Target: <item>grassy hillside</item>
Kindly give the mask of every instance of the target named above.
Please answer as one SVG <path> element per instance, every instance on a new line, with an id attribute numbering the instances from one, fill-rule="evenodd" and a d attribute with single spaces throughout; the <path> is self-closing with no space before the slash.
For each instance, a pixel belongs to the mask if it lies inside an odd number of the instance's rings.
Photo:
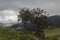
<path id="1" fill-rule="evenodd" d="M 45 35 L 45 37 L 50 37 L 59 36 L 60 34 L 60 28 L 54 28 L 52 29 L 47 29 L 44 31 Z"/>
<path id="2" fill-rule="evenodd" d="M 60 40 L 60 28 L 54 28 L 52 29 L 45 29 L 44 34 L 45 32 L 45 38 L 47 38 L 47 40 Z"/>
<path id="3" fill-rule="evenodd" d="M 12 31 L 11 29 L 8 29 L 4 27 L 5 28 L 1 27 L 0 28 L 0 40 L 34 40 L 32 39 L 36 36 L 32 33 L 21 33 L 15 30 Z M 49 40 L 52 40 L 54 38 L 58 38 L 56 39 L 60 40 L 60 28 L 54 28 L 52 29 L 46 29 L 44 30 L 45 38 L 50 38 L 48 39 L 47 40 L 51 39 Z"/>
<path id="4" fill-rule="evenodd" d="M 17 30 L 13 31 L 9 29 L 4 28 L 0 28 L 0 40 L 32 40 L 33 39 L 33 35 L 31 34 L 22 34 L 16 31 Z"/>

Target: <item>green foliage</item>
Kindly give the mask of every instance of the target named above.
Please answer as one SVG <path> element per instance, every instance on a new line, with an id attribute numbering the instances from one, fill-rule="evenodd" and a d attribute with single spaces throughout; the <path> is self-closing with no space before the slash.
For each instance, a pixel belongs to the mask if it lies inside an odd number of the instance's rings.
<path id="1" fill-rule="evenodd" d="M 43 29 L 47 28 L 49 26 L 50 22 L 49 22 L 47 17 L 49 14 L 47 16 L 46 11 L 43 10 L 39 8 L 33 9 L 31 10 L 29 8 L 24 8 L 19 11 L 19 15 L 18 15 L 18 21 L 20 21 L 22 19 L 22 21 L 26 30 L 26 26 L 25 25 L 28 22 L 32 23 L 32 24 L 36 24 L 36 30 L 34 30 L 36 33 L 35 34 L 38 35 L 38 36 L 42 34 L 45 34 L 43 33 Z M 40 34 L 40 33 L 42 33 Z M 33 31 L 33 30 L 32 31 Z"/>
<path id="2" fill-rule="evenodd" d="M 19 11 L 18 20 L 19 22 L 22 18 L 22 22 L 24 23 L 24 26 L 26 29 L 25 25 L 28 21 L 32 23 L 37 25 L 37 30 L 40 30 L 38 29 L 42 27 L 43 28 L 44 28 L 48 27 L 49 23 L 47 16 L 49 16 L 45 13 L 47 12 L 39 8 L 34 9 L 30 10 L 29 8 L 24 8 Z"/>
<path id="3" fill-rule="evenodd" d="M 4 27 L 0 27 L 0 40 L 34 40 L 34 37 L 37 37 L 33 34 L 35 34 L 35 32 L 27 33 L 22 33 L 22 34 L 15 30 L 11 30 Z M 52 40 L 58 38 L 56 39 L 60 40 L 60 28 L 56 28 L 52 29 L 46 29 L 44 30 L 45 38 L 48 40 Z M 39 36 L 38 38 L 40 38 Z"/>
<path id="4" fill-rule="evenodd" d="M 0 40 L 32 40 L 33 39 L 33 35 L 29 34 L 21 34 L 17 31 L 16 30 L 14 31 L 9 29 L 3 28 L 1 26 L 0 31 Z"/>
<path id="5" fill-rule="evenodd" d="M 57 38 L 60 34 L 60 28 L 54 28 L 52 29 L 45 29 L 44 31 L 45 37 L 56 37 L 57 35 Z"/>

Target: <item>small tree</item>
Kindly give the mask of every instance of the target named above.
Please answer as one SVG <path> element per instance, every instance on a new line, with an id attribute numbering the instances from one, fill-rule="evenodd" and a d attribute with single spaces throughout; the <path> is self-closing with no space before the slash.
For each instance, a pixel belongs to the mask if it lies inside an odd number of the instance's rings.
<path id="1" fill-rule="evenodd" d="M 24 8 L 20 10 L 19 13 L 18 17 L 19 19 L 18 20 L 19 22 L 21 17 L 22 21 L 24 24 L 25 30 L 26 28 L 25 24 L 28 22 L 28 21 L 32 23 L 37 25 L 37 30 L 35 32 L 38 34 L 43 33 L 43 29 L 49 26 L 49 23 L 47 15 L 48 16 L 47 14 L 46 16 L 46 11 L 42 10 L 38 8 L 30 10 L 28 8 Z"/>

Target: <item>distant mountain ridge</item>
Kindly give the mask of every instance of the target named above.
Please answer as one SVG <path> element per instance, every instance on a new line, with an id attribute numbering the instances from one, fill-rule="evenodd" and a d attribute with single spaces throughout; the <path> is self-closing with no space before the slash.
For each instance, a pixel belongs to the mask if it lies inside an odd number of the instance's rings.
<path id="1" fill-rule="evenodd" d="M 0 21 L 0 26 L 3 26 L 5 24 L 1 22 Z"/>
<path id="2" fill-rule="evenodd" d="M 6 23 L 0 22 L 0 26 L 6 27 L 4 26 L 10 26 L 16 23 L 17 22 L 10 23 Z"/>
<path id="3" fill-rule="evenodd" d="M 60 25 L 60 16 L 58 15 L 54 15 L 56 16 L 52 16 L 48 17 L 51 21 L 53 24 L 53 26 L 55 26 L 59 27 Z"/>

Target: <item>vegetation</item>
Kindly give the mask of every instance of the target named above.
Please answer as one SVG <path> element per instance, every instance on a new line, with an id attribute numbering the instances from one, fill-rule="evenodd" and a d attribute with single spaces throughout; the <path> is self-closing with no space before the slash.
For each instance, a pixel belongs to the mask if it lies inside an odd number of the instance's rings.
<path id="1" fill-rule="evenodd" d="M 31 9 L 24 8 L 20 10 L 19 13 L 18 17 L 18 21 L 22 20 L 23 24 L 24 22 L 24 28 L 25 26 L 25 25 L 28 21 L 32 23 L 37 24 L 37 30 L 39 27 L 43 27 L 44 28 L 48 26 L 49 25 L 48 21 L 49 22 L 47 17 L 49 14 L 47 16 L 46 11 L 42 10 L 38 8 L 30 10 Z M 44 16 L 44 14 L 45 14 L 45 15 Z"/>
<path id="2" fill-rule="evenodd" d="M 37 39 L 37 38 L 33 32 L 27 33 L 20 33 L 19 31 L 7 29 L 6 27 L 0 27 L 0 40 L 32 40 Z M 52 39 L 56 40 L 54 39 L 59 40 L 60 40 L 60 30 L 59 32 L 60 28 L 55 28 L 53 29 L 45 29 L 44 33 L 45 35 L 45 39 L 48 40 L 54 40 Z M 38 39 L 41 40 L 43 39 Z M 39 38 L 41 38 L 40 36 Z"/>
<path id="3" fill-rule="evenodd" d="M 46 29 L 44 30 L 45 34 L 45 37 L 52 37 L 59 36 L 60 34 L 60 28 L 54 28 L 52 29 Z"/>
<path id="4" fill-rule="evenodd" d="M 22 20 L 23 25 L 24 24 L 25 31 L 26 29 L 25 23 L 26 24 L 28 22 L 29 22 L 36 25 L 36 29 L 35 31 L 36 33 L 35 32 L 36 35 L 41 37 L 43 33 L 43 37 L 44 39 L 44 34 L 43 30 L 48 27 L 50 23 L 47 17 L 49 14 L 47 16 L 46 11 L 42 10 L 39 8 L 34 9 L 30 10 L 29 8 L 24 8 L 20 10 L 19 13 L 18 17 L 18 21 L 20 21 L 21 18 Z M 32 29 L 32 31 L 33 31 L 33 30 Z"/>
<path id="5" fill-rule="evenodd" d="M 60 40 L 60 30 L 59 32 L 60 28 L 52 28 L 54 29 L 50 28 L 49 29 L 45 29 L 44 32 L 46 40 Z"/>
<path id="6" fill-rule="evenodd" d="M 22 34 L 19 32 L 15 30 L 13 31 L 9 29 L 3 28 L 1 26 L 0 31 L 0 40 L 32 40 L 34 35 L 28 33 L 26 34 Z"/>

